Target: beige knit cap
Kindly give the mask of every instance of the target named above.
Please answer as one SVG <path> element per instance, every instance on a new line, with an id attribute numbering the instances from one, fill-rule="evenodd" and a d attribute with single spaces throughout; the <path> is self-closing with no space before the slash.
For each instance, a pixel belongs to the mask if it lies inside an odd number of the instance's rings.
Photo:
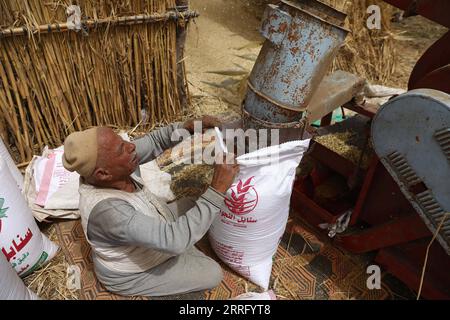
<path id="1" fill-rule="evenodd" d="M 67 170 L 72 172 L 75 171 L 84 177 L 89 177 L 93 172 L 96 165 L 98 149 L 97 136 L 97 131 L 98 127 L 94 127 L 86 130 L 72 133 L 66 139 L 64 143 L 63 165 Z"/>

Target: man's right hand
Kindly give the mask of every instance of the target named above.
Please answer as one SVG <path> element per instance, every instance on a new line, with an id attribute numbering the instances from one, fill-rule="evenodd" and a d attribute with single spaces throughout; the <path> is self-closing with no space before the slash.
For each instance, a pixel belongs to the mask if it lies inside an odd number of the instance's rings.
<path id="1" fill-rule="evenodd" d="M 227 164 L 224 158 L 223 164 L 216 163 L 214 169 L 214 175 L 211 183 L 211 187 L 220 192 L 225 194 L 226 192 L 231 186 L 234 181 L 235 177 L 239 171 L 239 166 L 234 160 L 234 164 Z"/>

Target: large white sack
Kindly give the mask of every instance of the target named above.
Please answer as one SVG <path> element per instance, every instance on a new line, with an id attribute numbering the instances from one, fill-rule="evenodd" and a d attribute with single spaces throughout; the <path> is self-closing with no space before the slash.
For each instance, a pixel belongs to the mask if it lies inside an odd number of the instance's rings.
<path id="1" fill-rule="evenodd" d="M 46 209 L 53 210 L 61 209 L 66 210 L 71 210 L 78 209 L 79 197 L 78 189 L 79 183 L 79 174 L 75 172 L 70 172 L 64 168 L 62 160 L 65 147 L 61 146 L 55 149 L 45 149 L 42 156 L 35 159 L 33 171 L 37 194 L 34 203 Z"/>
<path id="2" fill-rule="evenodd" d="M 54 218 L 69 219 L 78 219 L 80 215 L 78 209 L 69 210 L 65 209 L 46 209 L 40 206 L 36 205 L 35 201 L 37 193 L 36 186 L 35 176 L 36 176 L 35 164 L 42 157 L 34 156 L 30 163 L 27 167 L 25 172 L 23 193 L 31 210 L 33 214 L 35 219 L 40 222 L 45 221 L 50 217 Z M 71 193 L 69 194 L 74 198 L 78 193 L 78 186 L 79 182 L 77 180 L 74 188 L 76 189 L 75 194 Z M 51 195 L 50 200 L 57 196 L 58 191 Z M 65 194 L 66 199 L 69 196 Z"/>
<path id="3" fill-rule="evenodd" d="M 23 190 L 23 180 L 24 180 L 23 176 L 15 164 L 15 163 L 11 156 L 2 139 L 0 137 L 0 156 L 5 160 L 8 167 L 14 179 L 20 190 Z"/>
<path id="4" fill-rule="evenodd" d="M 26 287 L 23 282 L 19 277 L 11 265 L 1 253 L 0 255 L 0 300 L 35 300 L 39 299 L 36 294 Z"/>
<path id="5" fill-rule="evenodd" d="M 58 250 L 58 246 L 52 242 L 44 235 L 40 232 L 32 213 L 14 180 L 4 160 L 0 156 L 0 181 L 2 181 L 0 188 L 0 247 L 3 254 L 16 271 L 19 276 L 23 277 L 31 273 L 50 260 L 54 257 Z"/>
<path id="6" fill-rule="evenodd" d="M 289 213 L 290 200 L 296 169 L 309 145 L 310 140 L 294 141 L 280 145 L 266 148 L 238 157 L 237 161 L 240 165 L 240 171 L 233 185 L 227 192 L 219 217 L 214 220 L 209 232 L 209 237 L 212 247 L 218 256 L 222 260 L 234 270 L 254 283 L 267 290 L 269 283 L 272 266 L 273 258 L 285 229 Z M 278 155 L 278 161 L 272 161 Z"/>
<path id="7" fill-rule="evenodd" d="M 176 198 L 172 191 L 170 187 L 171 183 L 171 175 L 168 173 L 161 170 L 156 160 L 154 160 L 139 166 L 140 168 L 141 176 L 149 190 L 160 199 L 166 202 L 172 201 Z"/>

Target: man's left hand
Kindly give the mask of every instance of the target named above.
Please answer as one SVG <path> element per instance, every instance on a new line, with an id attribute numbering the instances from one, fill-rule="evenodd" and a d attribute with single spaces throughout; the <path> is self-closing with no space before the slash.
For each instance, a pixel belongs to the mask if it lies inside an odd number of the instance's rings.
<path id="1" fill-rule="evenodd" d="M 197 119 L 193 119 L 189 120 L 184 123 L 183 127 L 187 130 L 192 134 L 194 133 L 194 121 L 198 121 L 202 122 L 202 133 L 209 129 L 216 127 L 220 127 L 222 126 L 222 122 L 217 118 L 212 116 L 207 115 Z"/>

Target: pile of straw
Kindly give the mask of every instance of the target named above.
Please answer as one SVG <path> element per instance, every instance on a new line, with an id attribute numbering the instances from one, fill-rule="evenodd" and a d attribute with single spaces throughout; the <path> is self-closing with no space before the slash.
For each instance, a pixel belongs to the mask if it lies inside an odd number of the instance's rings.
<path id="1" fill-rule="evenodd" d="M 41 268 L 24 278 L 25 285 L 38 295 L 41 299 L 48 300 L 78 300 L 80 294 L 79 290 L 71 290 L 67 285 L 69 274 L 67 271 L 69 264 L 62 249 L 60 249 L 55 257 L 49 262 Z M 51 225 L 44 233 L 51 240 L 57 243 L 59 242 L 57 237 L 55 225 Z"/>
<path id="2" fill-rule="evenodd" d="M 83 20 L 111 19 L 111 23 L 102 24 L 87 31 L 50 32 L 46 34 L 32 33 L 40 25 L 66 22 L 66 8 L 73 1 L 24 1 L 0 0 L 0 29 L 15 27 L 24 27 L 28 34 L 0 38 L 0 133 L 6 143 L 14 146 L 18 155 L 17 161 L 22 162 L 30 160 L 33 154 L 40 151 L 46 144 L 53 148 L 61 144 L 69 133 L 95 125 L 112 125 L 129 128 L 139 125 L 143 129 L 177 119 L 182 111 L 177 84 L 177 67 L 176 40 L 177 22 L 171 21 L 117 26 L 112 22 L 119 17 L 158 13 L 164 14 L 175 7 L 175 0 L 159 0 L 105 1 L 81 0 L 76 2 L 81 8 Z"/>
<path id="3" fill-rule="evenodd" d="M 396 57 L 394 43 L 394 36 L 392 32 L 391 19 L 396 9 L 392 6 L 380 0 L 320 0 L 348 14 L 345 27 L 351 31 L 333 63 L 332 70 L 342 70 L 357 74 L 373 82 L 380 84 L 385 84 L 394 73 L 396 64 Z M 370 15 L 367 10 L 370 5 L 376 5 L 380 7 L 381 15 L 381 30 L 367 28 L 367 21 Z"/>

